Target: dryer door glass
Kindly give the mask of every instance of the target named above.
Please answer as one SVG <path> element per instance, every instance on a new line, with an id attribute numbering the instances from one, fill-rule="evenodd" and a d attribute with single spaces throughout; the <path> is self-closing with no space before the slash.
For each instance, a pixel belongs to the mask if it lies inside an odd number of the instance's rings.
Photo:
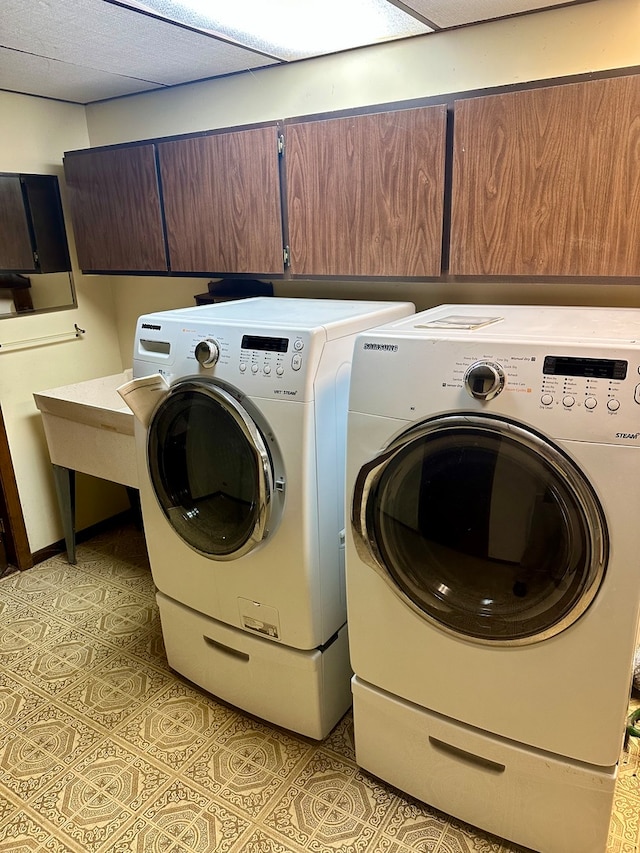
<path id="1" fill-rule="evenodd" d="M 405 601 L 425 617 L 462 636 L 492 643 L 521 643 L 538 641 L 561 631 L 581 615 L 597 593 L 606 566 L 607 540 L 604 516 L 593 490 L 573 462 L 561 451 L 524 427 L 492 418 L 449 416 L 430 421 L 402 436 L 381 457 L 361 472 L 355 491 L 354 528 L 372 563 Z"/>
<path id="2" fill-rule="evenodd" d="M 176 385 L 158 408 L 149 426 L 148 443 L 148 461 L 150 477 L 157 498 L 167 518 L 181 538 L 198 551 L 215 559 L 234 559 L 246 553 L 262 541 L 268 533 L 273 503 L 274 474 L 271 459 L 263 433 L 244 407 L 227 391 L 217 386 L 187 381 Z"/>

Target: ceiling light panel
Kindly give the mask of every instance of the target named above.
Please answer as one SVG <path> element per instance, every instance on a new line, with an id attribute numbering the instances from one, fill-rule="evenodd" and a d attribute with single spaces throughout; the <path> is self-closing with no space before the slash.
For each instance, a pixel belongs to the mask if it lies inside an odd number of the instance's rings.
<path id="1" fill-rule="evenodd" d="M 132 0 L 128 5 L 149 11 L 160 16 L 212 34 L 286 61 L 311 57 L 357 47 L 432 32 L 429 27 L 385 0 L 268 0 L 234 0 L 230 2 L 214 4 L 207 0 Z"/>
<path id="2" fill-rule="evenodd" d="M 517 14 L 530 11 L 537 11 L 556 6 L 567 5 L 567 0 L 402 0 L 402 4 L 405 8 L 413 10 L 440 28 L 446 28 L 464 24 L 474 23 Z M 592 0 L 583 0 L 583 2 L 592 2 Z"/>

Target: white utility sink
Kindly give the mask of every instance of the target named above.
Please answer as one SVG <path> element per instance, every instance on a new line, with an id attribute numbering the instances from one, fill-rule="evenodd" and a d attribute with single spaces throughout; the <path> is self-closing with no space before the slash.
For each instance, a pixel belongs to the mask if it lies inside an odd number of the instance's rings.
<path id="1" fill-rule="evenodd" d="M 134 415 L 115 389 L 131 379 L 131 370 L 121 373 L 34 393 L 35 402 L 42 415 L 50 457 L 53 464 L 138 489 L 138 481 L 134 437 Z"/>

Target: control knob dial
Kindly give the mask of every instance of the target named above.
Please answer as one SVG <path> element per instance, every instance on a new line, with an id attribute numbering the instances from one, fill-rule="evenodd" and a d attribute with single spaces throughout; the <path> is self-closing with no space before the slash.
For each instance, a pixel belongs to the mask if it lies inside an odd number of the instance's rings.
<path id="1" fill-rule="evenodd" d="M 197 345 L 195 349 L 195 356 L 200 365 L 204 367 L 213 367 L 217 362 L 220 355 L 220 351 L 218 343 L 212 339 L 202 339 Z"/>
<path id="2" fill-rule="evenodd" d="M 497 396 L 504 388 L 506 379 L 503 368 L 498 363 L 487 361 L 478 361 L 470 365 L 464 376 L 464 385 L 468 393 L 477 400 L 490 400 Z"/>

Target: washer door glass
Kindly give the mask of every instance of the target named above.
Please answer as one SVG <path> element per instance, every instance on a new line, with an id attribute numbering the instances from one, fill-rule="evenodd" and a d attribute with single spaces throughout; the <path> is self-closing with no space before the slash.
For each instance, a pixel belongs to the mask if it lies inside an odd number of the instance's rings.
<path id="1" fill-rule="evenodd" d="M 361 470 L 354 493 L 353 522 L 358 549 L 365 560 L 379 570 L 400 596 L 422 616 L 459 635 L 480 641 L 511 644 L 537 641 L 558 633 L 578 618 L 593 600 L 605 572 L 608 541 L 603 513 L 591 486 L 573 462 L 559 449 L 522 426 L 485 416 L 444 416 L 413 429 L 393 443 L 379 458 Z"/>
<path id="2" fill-rule="evenodd" d="M 249 413 L 228 391 L 216 385 L 185 381 L 175 385 L 156 411 L 149 426 L 148 441 L 148 461 L 151 483 L 161 507 L 169 521 L 181 538 L 198 551 L 215 559 L 234 559 L 248 552 L 266 537 L 273 506 L 274 473 L 266 439 Z"/>

